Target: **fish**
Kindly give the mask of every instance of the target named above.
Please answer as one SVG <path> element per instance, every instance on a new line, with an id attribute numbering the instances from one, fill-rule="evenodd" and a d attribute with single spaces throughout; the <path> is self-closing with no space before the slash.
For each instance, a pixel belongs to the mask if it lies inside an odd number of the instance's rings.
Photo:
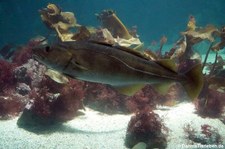
<path id="1" fill-rule="evenodd" d="M 142 54 L 134 50 L 119 46 L 110 45 L 110 44 L 88 41 L 69 41 L 67 42 L 60 42 L 47 45 L 41 45 L 33 48 L 33 58 L 42 63 L 51 69 L 58 71 L 62 74 L 75 79 L 92 82 L 107 84 L 112 86 L 125 95 L 133 95 L 147 84 L 167 86 L 168 83 L 179 82 L 183 85 L 189 97 L 192 99 L 196 98 L 199 94 L 203 85 L 203 76 L 201 70 L 201 64 L 197 64 L 192 67 L 186 73 L 179 73 L 173 60 L 169 59 L 153 60 L 146 57 Z"/>

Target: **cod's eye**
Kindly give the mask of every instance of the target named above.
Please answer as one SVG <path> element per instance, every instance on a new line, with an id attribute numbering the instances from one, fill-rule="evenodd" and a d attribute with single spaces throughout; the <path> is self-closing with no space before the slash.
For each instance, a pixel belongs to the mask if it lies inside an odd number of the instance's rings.
<path id="1" fill-rule="evenodd" d="M 50 52 L 50 46 L 46 46 L 45 49 L 46 52 Z"/>

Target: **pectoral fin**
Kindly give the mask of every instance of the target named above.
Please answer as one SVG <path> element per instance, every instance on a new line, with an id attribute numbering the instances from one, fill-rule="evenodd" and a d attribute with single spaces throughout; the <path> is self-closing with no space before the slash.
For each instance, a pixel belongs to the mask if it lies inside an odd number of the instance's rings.
<path id="1" fill-rule="evenodd" d="M 45 73 L 45 75 L 49 76 L 51 79 L 58 83 L 63 84 L 70 82 L 69 81 L 67 77 L 57 71 L 50 69 L 48 69 Z"/>
<path id="2" fill-rule="evenodd" d="M 140 90 L 146 85 L 144 84 L 135 84 L 133 85 L 119 86 L 114 87 L 116 90 L 122 94 L 129 96 L 132 96 L 133 95 Z"/>

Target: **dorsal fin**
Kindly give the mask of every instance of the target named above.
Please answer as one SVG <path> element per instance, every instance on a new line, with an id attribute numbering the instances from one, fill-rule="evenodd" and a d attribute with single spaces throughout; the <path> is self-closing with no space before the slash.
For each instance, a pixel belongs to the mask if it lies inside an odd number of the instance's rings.
<path id="1" fill-rule="evenodd" d="M 157 60 L 158 58 L 158 57 L 153 51 L 149 50 L 145 50 L 144 52 L 144 56 L 147 57 L 149 58 L 147 59 L 153 60 Z"/>
<path id="2" fill-rule="evenodd" d="M 78 33 L 76 33 L 73 35 L 74 36 L 70 38 L 77 41 L 81 40 L 79 41 L 83 40 L 87 40 L 90 39 L 91 34 L 89 30 L 84 26 L 81 26 L 80 28 L 79 26 Z"/>
<path id="3" fill-rule="evenodd" d="M 107 42 L 100 41 L 92 40 L 88 40 L 88 42 L 102 45 L 107 46 L 113 47 L 112 46 L 114 45 Z"/>
<path id="4" fill-rule="evenodd" d="M 93 40 L 89 40 L 89 42 L 102 45 L 111 47 L 127 52 L 137 56 L 144 59 L 148 60 L 152 60 L 152 58 L 151 58 L 144 53 L 128 47 L 124 47 L 119 45 L 115 45 L 105 42 L 97 41 Z M 152 52 L 150 52 L 152 56 L 152 57 L 156 58 L 157 56 Z"/>
<path id="5" fill-rule="evenodd" d="M 133 54 L 139 57 L 146 59 L 147 59 L 149 58 L 145 57 L 143 53 L 131 48 L 127 47 L 120 46 L 118 45 L 114 45 L 116 46 L 112 46 L 123 51 L 125 51 L 129 53 Z"/>
<path id="6" fill-rule="evenodd" d="M 112 47 L 120 50 L 125 51 L 129 53 L 133 54 L 139 57 L 146 59 L 148 59 L 148 58 L 144 56 L 144 54 L 138 51 L 131 48 L 121 46 L 117 45 L 115 45 L 105 42 L 97 41 L 93 40 L 89 40 L 89 42 L 102 45 Z"/>

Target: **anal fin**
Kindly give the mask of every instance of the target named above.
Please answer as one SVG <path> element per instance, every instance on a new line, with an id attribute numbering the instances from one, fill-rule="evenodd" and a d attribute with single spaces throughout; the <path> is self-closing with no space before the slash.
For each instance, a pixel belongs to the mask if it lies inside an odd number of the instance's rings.
<path id="1" fill-rule="evenodd" d="M 145 85 L 146 84 L 135 84 L 131 85 L 127 85 L 119 86 L 114 86 L 115 89 L 120 93 L 128 96 L 132 96 L 137 92 L 142 89 Z"/>
<path id="2" fill-rule="evenodd" d="M 169 82 L 164 82 L 166 83 L 162 83 L 154 84 L 152 85 L 155 90 L 156 91 L 160 94 L 162 95 L 166 95 L 168 92 L 168 91 L 170 88 L 174 83 L 173 81 L 173 83 Z"/>

